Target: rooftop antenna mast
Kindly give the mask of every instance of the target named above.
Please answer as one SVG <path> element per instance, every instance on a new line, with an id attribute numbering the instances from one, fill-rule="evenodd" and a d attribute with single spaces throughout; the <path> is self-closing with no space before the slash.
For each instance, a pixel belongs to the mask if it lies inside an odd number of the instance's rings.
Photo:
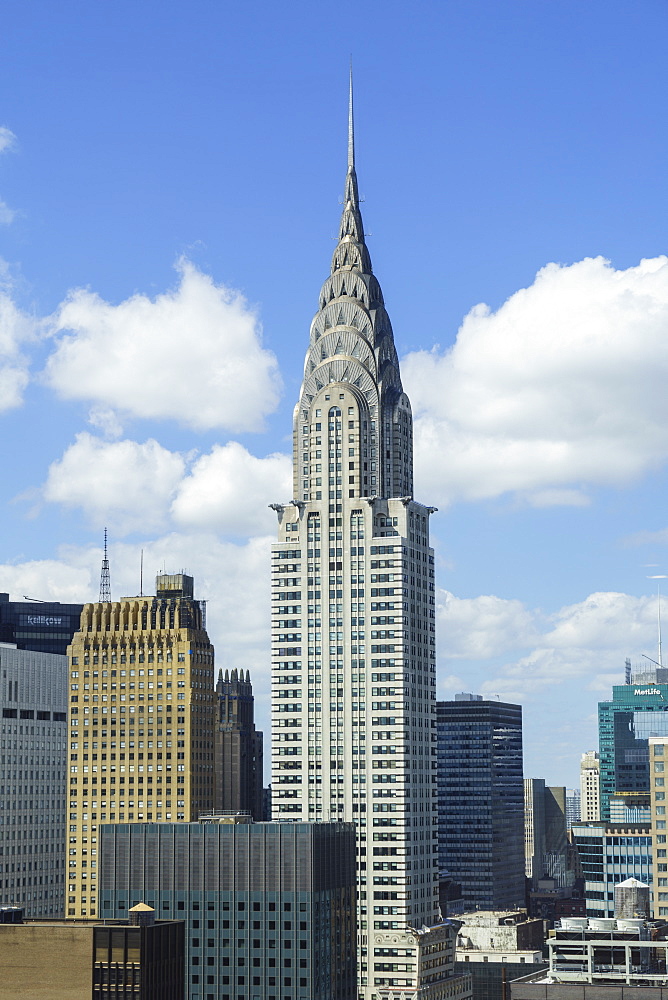
<path id="1" fill-rule="evenodd" d="M 104 554 L 102 562 L 100 581 L 99 602 L 111 602 L 110 570 L 109 566 L 107 540 L 107 529 L 105 526 L 104 533 Z"/>
<path id="2" fill-rule="evenodd" d="M 661 599 L 660 590 L 660 583 L 657 583 L 657 621 L 658 643 L 658 665 L 661 669 L 663 667 L 662 656 L 662 643 L 661 620 L 661 607 L 660 603 Z M 664 574 L 658 574 L 647 577 L 651 579 L 659 581 L 668 577 Z"/>

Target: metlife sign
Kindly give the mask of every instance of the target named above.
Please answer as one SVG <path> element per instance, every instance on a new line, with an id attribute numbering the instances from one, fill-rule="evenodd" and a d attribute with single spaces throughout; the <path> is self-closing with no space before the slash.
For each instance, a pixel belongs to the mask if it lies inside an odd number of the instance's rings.
<path id="1" fill-rule="evenodd" d="M 662 692 L 657 688 L 634 688 L 634 696 L 662 696 Z"/>

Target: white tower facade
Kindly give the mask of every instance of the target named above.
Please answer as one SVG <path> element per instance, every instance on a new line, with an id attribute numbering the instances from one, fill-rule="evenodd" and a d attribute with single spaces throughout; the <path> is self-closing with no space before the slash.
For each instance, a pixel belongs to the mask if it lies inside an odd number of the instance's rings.
<path id="1" fill-rule="evenodd" d="M 581 755 L 580 774 L 580 798 L 581 822 L 596 822 L 600 820 L 600 760 L 598 751 L 589 751 Z"/>
<path id="2" fill-rule="evenodd" d="M 272 803 L 274 819 L 354 821 L 357 825 L 359 994 L 367 1000 L 468 996 L 469 977 L 453 978 L 454 944 L 449 926 L 441 923 L 438 896 L 434 557 L 429 544 L 429 515 L 435 510 L 413 500 L 411 405 L 402 388 L 392 329 L 364 239 L 355 172 L 351 99 L 348 167 L 339 239 L 312 324 L 300 397 L 294 412 L 294 500 L 276 506 L 279 525 L 272 566 Z"/>

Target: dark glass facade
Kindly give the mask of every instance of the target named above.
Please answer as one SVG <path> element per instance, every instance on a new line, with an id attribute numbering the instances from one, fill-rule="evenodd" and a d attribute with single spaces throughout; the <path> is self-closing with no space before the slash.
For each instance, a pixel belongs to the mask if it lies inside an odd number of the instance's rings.
<path id="1" fill-rule="evenodd" d="M 93 928 L 93 979 L 92 1000 L 183 1000 L 184 992 L 184 922 L 180 920 L 140 926 L 114 925 L 97 926 Z"/>
<path id="2" fill-rule="evenodd" d="M 493 910 L 510 909 L 524 905 L 525 895 L 524 822 L 524 801 L 521 706 L 482 700 L 437 702 L 437 747 L 439 807 L 439 869 L 461 884 L 465 911 L 478 909 Z"/>
<path id="3" fill-rule="evenodd" d="M 354 826 L 346 823 L 228 823 L 206 822 L 173 824 L 123 824 L 99 826 L 99 917 L 124 917 L 139 900 L 155 908 L 157 917 L 186 920 L 186 998 L 193 1000 L 352 1000 L 356 997 L 356 879 Z"/>
<path id="4" fill-rule="evenodd" d="M 8 593 L 0 593 L 0 642 L 13 643 L 20 649 L 65 655 L 73 635 L 79 628 L 80 617 L 83 605 L 79 604 L 64 604 L 53 602 L 27 601 L 22 602 L 10 601 Z"/>
<path id="5" fill-rule="evenodd" d="M 610 799 L 615 793 L 642 792 L 649 794 L 649 747 L 648 740 L 650 736 L 668 736 L 668 684 L 652 683 L 639 685 L 632 683 L 613 687 L 613 700 L 599 703 L 600 798 L 601 821 L 610 821 Z"/>

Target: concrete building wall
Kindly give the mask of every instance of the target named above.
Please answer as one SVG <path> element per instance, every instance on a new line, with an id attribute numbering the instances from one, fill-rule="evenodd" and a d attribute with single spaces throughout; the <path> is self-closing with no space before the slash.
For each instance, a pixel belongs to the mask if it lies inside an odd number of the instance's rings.
<path id="1" fill-rule="evenodd" d="M 0 644 L 0 807 L 3 821 L 0 825 L 0 905 L 19 905 L 28 917 L 56 917 L 64 915 L 67 736 L 67 658 L 59 654 L 23 650 Z"/>
<path id="2" fill-rule="evenodd" d="M 92 986 L 92 926 L 72 923 L 66 924 L 0 924 L 0 1000 L 91 1000 Z"/>

